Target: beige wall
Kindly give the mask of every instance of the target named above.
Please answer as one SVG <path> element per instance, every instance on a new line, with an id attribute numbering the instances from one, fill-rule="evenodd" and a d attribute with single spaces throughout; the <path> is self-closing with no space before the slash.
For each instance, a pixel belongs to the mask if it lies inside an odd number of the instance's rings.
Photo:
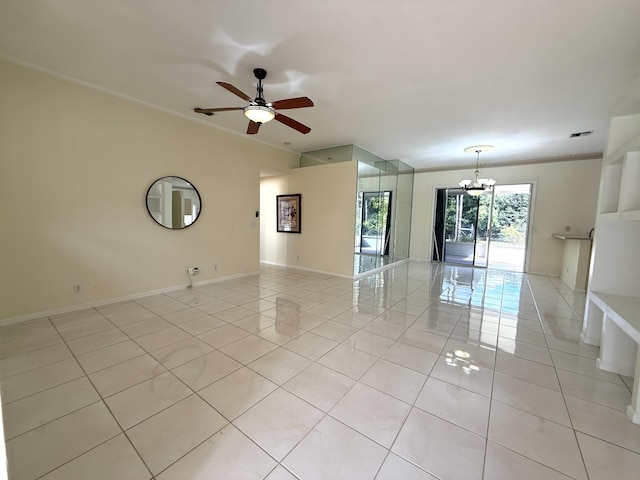
<path id="1" fill-rule="evenodd" d="M 598 158 L 591 160 L 586 160 L 505 167 L 481 168 L 481 177 L 497 179 L 498 184 L 535 183 L 535 191 L 529 272 L 559 275 L 562 265 L 563 246 L 562 241 L 551 237 L 553 233 L 563 232 L 566 225 L 587 232 L 595 225 L 596 206 L 602 159 Z M 436 188 L 456 186 L 462 178 L 467 178 L 473 173 L 472 169 L 415 174 L 411 238 L 411 258 L 426 260 L 431 259 L 431 254 L 434 201 Z"/>
<path id="2" fill-rule="evenodd" d="M 0 319 L 9 319 L 187 284 L 186 267 L 200 266 L 199 282 L 259 270 L 259 259 L 272 263 L 290 265 L 344 275 L 352 275 L 357 161 L 292 170 L 289 175 L 259 179 L 260 171 L 285 172 L 298 164 L 298 155 L 216 129 L 201 123 L 172 115 L 0 60 L 0 211 L 2 215 L 0 270 Z M 482 173 L 504 183 L 536 181 L 537 187 L 531 257 L 529 271 L 559 275 L 563 244 L 550 236 L 568 225 L 588 231 L 594 224 L 601 160 L 482 169 Z M 191 227 L 182 231 L 169 231 L 155 224 L 147 214 L 144 197 L 148 187 L 158 176 L 179 175 L 193 182 L 202 195 L 202 217 Z M 429 259 L 430 251 L 434 188 L 454 185 L 472 172 L 458 171 L 416 174 L 411 235 L 411 258 Z M 302 193 L 302 235 L 275 233 L 275 194 Z M 73 294 L 73 284 L 81 285 L 80 294 Z M 255 217 L 255 210 L 261 210 L 260 222 Z"/>
<path id="3" fill-rule="evenodd" d="M 0 276 L 0 320 L 187 284 L 186 267 L 199 266 L 202 273 L 194 280 L 201 281 L 259 270 L 259 226 L 254 212 L 260 208 L 259 179 L 260 170 L 285 171 L 298 164 L 298 155 L 190 120 L 162 112 L 0 60 L 0 207 L 2 214 Z M 200 191 L 203 206 L 201 218 L 187 230 L 171 231 L 156 225 L 146 212 L 145 191 L 156 178 L 173 174 L 190 180 Z M 81 284 L 81 293 L 73 294 L 73 284 Z"/>
<path id="4" fill-rule="evenodd" d="M 353 276 L 353 266 L 357 162 L 345 162 L 319 166 L 307 167 L 291 170 L 290 175 L 263 178 L 261 182 L 261 261 L 281 265 L 290 265 L 324 272 Z M 301 203 L 301 234 L 276 233 L 276 194 L 302 194 Z"/>

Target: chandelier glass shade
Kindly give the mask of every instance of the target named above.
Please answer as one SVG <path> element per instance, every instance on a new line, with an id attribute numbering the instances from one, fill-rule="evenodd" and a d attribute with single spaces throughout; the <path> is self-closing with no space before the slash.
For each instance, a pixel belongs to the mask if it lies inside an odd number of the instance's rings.
<path id="1" fill-rule="evenodd" d="M 497 181 L 490 179 L 483 179 L 479 178 L 479 156 L 481 152 L 491 150 L 495 147 L 488 145 L 480 145 L 471 147 L 465 148 L 465 152 L 474 152 L 477 154 L 476 167 L 474 174 L 474 180 L 463 180 L 459 182 L 459 186 L 463 188 L 468 195 L 478 196 L 486 192 L 490 191 Z"/>

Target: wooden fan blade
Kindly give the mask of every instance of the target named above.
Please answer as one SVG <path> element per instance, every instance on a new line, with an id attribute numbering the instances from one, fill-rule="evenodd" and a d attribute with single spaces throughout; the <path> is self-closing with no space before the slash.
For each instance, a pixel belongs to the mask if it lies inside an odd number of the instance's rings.
<path id="1" fill-rule="evenodd" d="M 276 101 L 271 104 L 273 108 L 278 109 L 290 109 L 310 107 L 314 106 L 312 100 L 307 97 L 296 97 L 298 98 L 293 98 L 281 100 Z"/>
<path id="2" fill-rule="evenodd" d="M 248 126 L 246 134 L 257 134 L 260 126 L 260 124 L 252 121 L 250 119 Z"/>
<path id="3" fill-rule="evenodd" d="M 298 131 L 303 134 L 310 133 L 311 129 L 303 124 L 291 118 L 276 112 L 275 120 L 276 120 Z"/>
<path id="4" fill-rule="evenodd" d="M 215 82 L 219 85 L 226 89 L 232 93 L 245 100 L 248 102 L 252 102 L 250 101 L 254 100 L 247 95 L 234 86 L 228 83 L 224 82 Z"/>
<path id="5" fill-rule="evenodd" d="M 210 108 L 204 109 L 198 107 L 194 108 L 194 112 L 201 113 L 207 115 L 211 115 L 216 112 L 230 111 L 239 110 L 243 110 L 244 107 L 234 107 L 214 108 Z"/>

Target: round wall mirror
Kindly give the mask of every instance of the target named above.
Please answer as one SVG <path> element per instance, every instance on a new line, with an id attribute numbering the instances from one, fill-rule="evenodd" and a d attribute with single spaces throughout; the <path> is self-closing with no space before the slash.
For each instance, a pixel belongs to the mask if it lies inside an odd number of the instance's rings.
<path id="1" fill-rule="evenodd" d="M 183 229 L 193 224 L 201 213 L 201 199 L 198 191 L 192 184 L 183 178 L 175 176 L 168 176 L 157 179 L 148 189 L 146 197 L 146 205 L 150 216 L 160 225 L 169 229 Z"/>

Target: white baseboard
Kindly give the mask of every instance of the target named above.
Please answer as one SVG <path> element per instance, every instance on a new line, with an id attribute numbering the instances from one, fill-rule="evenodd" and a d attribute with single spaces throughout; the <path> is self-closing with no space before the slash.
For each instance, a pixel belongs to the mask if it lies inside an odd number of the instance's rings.
<path id="1" fill-rule="evenodd" d="M 398 261 L 355 275 L 351 275 L 341 274 L 303 267 L 298 266 L 281 264 L 265 261 L 261 261 L 262 264 L 295 269 L 316 273 L 350 279 L 354 280 L 358 280 L 365 277 L 379 272 L 391 267 L 400 265 L 400 264 L 409 262 L 412 259 L 403 259 Z"/>
<path id="2" fill-rule="evenodd" d="M 91 302 L 62 307 L 35 313 L 0 319 L 0 326 L 5 326 L 13 324 L 55 315 L 70 313 L 77 311 L 104 306 L 154 295 L 173 292 L 189 288 L 189 284 L 183 284 L 174 286 L 142 292 Z M 192 286 L 197 287 L 252 275 L 260 272 L 252 272 L 236 274 L 198 282 L 193 282 Z"/>
<path id="3" fill-rule="evenodd" d="M 533 271 L 524 272 L 524 273 L 534 275 L 544 276 L 557 278 L 561 278 L 561 276 L 560 274 L 552 273 L 546 273 L 534 271 Z M 522 272 L 518 272 L 516 273 L 520 273 Z"/>
<path id="4" fill-rule="evenodd" d="M 352 277 L 355 281 L 366 277 L 383 271 L 390 268 L 409 262 L 409 259 L 401 259 L 403 260 L 396 261 L 380 267 L 357 274 Z"/>
<path id="5" fill-rule="evenodd" d="M 339 274 L 334 272 L 330 272 L 298 266 L 274 263 L 275 262 L 260 261 L 261 264 L 269 265 L 274 266 L 286 268 L 290 268 L 315 273 L 326 275 L 334 276 L 344 278 L 352 279 L 353 277 L 349 275 Z"/>

